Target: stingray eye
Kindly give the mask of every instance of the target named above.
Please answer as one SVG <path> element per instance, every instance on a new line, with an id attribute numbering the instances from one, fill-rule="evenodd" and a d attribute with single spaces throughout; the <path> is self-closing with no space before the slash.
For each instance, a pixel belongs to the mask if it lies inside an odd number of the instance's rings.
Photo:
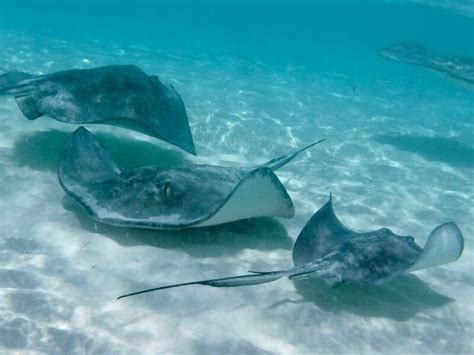
<path id="1" fill-rule="evenodd" d="M 152 75 L 154 76 L 150 76 L 148 79 L 149 82 L 152 86 L 156 87 L 160 88 L 159 87 L 161 83 L 161 82 L 158 76 Z"/>
<path id="2" fill-rule="evenodd" d="M 171 184 L 170 182 L 163 182 L 165 183 L 157 184 L 156 185 L 156 189 L 159 191 L 160 195 L 167 197 L 170 197 L 172 193 Z"/>
<path id="3" fill-rule="evenodd" d="M 169 197 L 169 195 L 170 197 L 172 192 L 171 188 L 171 184 L 170 182 L 166 182 L 164 185 L 164 192 L 165 196 Z"/>

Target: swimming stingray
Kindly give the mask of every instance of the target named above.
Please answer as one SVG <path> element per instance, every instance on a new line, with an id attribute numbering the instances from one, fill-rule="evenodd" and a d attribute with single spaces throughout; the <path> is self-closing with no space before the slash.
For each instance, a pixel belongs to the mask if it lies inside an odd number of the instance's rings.
<path id="1" fill-rule="evenodd" d="M 376 286 L 389 281 L 398 275 L 447 263 L 459 258 L 463 250 L 463 236 L 455 223 L 451 222 L 440 225 L 432 231 L 423 249 L 416 244 L 412 236 L 398 236 L 388 229 L 384 228 L 371 232 L 359 233 L 349 230 L 338 219 L 334 213 L 331 200 L 316 212 L 306 224 L 297 239 L 293 249 L 293 260 L 295 266 L 287 270 L 264 272 L 258 272 L 250 271 L 254 274 L 199 281 L 189 282 L 153 288 L 120 296 L 119 299 L 139 294 L 181 286 L 198 284 L 216 287 L 229 287 L 260 284 L 274 281 L 286 276 L 291 279 L 312 278 L 320 278 L 333 287 L 343 284 L 358 286 Z"/>
<path id="2" fill-rule="evenodd" d="M 463 56 L 444 56 L 435 54 L 429 51 L 425 46 L 408 42 L 403 42 L 391 45 L 379 50 L 379 54 L 384 57 L 409 64 L 417 65 L 435 70 L 446 74 L 454 78 L 461 80 L 470 84 L 474 84 L 474 58 Z"/>
<path id="3" fill-rule="evenodd" d="M 65 144 L 59 164 L 59 180 L 62 186 L 69 195 L 85 208 L 89 215 L 94 219 L 107 224 L 155 229 L 179 229 L 214 225 L 258 216 L 276 216 L 290 218 L 294 215 L 293 204 L 286 190 L 273 171 L 281 167 L 293 159 L 296 155 L 320 142 L 314 143 L 291 154 L 274 159 L 260 166 L 252 168 L 239 168 L 189 164 L 165 169 L 155 166 L 149 166 L 122 173 L 106 150 L 89 131 L 80 126 L 73 134 L 71 139 Z"/>
<path id="4" fill-rule="evenodd" d="M 81 69 L 62 71 L 50 74 L 37 76 L 21 72 L 6 72 L 0 76 L 0 95 L 14 95 L 20 109 L 28 119 L 33 120 L 45 115 L 62 122 L 79 124 L 84 123 L 109 124 L 129 128 L 163 140 L 177 146 L 190 153 L 196 154 L 184 104 L 180 96 L 173 87 L 162 83 L 157 76 L 149 76 L 135 65 L 111 65 L 92 69 Z"/>

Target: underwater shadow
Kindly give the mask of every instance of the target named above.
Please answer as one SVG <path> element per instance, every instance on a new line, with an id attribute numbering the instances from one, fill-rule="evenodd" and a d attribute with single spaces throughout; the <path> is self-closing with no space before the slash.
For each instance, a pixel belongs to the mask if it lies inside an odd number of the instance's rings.
<path id="1" fill-rule="evenodd" d="M 194 228 L 179 230 L 152 230 L 112 226 L 95 221 L 89 217 L 84 209 L 67 195 L 63 198 L 63 207 L 75 215 L 83 228 L 91 232 L 110 238 L 122 246 L 129 246 L 146 245 L 162 249 L 179 250 L 196 257 L 216 257 L 224 255 L 232 255 L 244 249 L 265 250 L 275 250 L 280 249 L 291 250 L 293 243 L 285 228 L 277 219 L 269 217 L 254 218 L 210 227 Z"/>
<path id="2" fill-rule="evenodd" d="M 439 137 L 417 136 L 389 134 L 377 135 L 373 137 L 376 142 L 383 144 L 389 144 L 400 150 L 415 153 L 430 161 L 437 161 L 449 164 L 454 167 L 465 168 L 474 168 L 474 148 L 470 146 L 449 138 Z"/>
<path id="3" fill-rule="evenodd" d="M 440 294 L 431 289 L 424 281 L 413 275 L 403 275 L 382 286 L 367 288 L 362 288 L 345 285 L 335 288 L 330 287 L 321 280 L 303 280 L 293 281 L 297 291 L 305 300 L 311 302 L 320 308 L 333 313 L 348 312 L 365 317 L 379 317 L 388 318 L 402 322 L 407 321 L 421 311 L 441 307 L 453 301 L 453 299 Z"/>
<path id="4" fill-rule="evenodd" d="M 99 132 L 94 134 L 99 141 L 107 148 L 120 168 L 124 170 L 129 170 L 143 166 L 156 164 L 162 167 L 167 167 L 180 164 L 186 161 L 184 154 L 178 151 L 161 147 L 148 142 L 140 141 Z M 63 146 L 70 137 L 72 133 L 58 130 L 50 130 L 36 132 L 19 137 L 15 142 L 13 148 L 13 154 L 18 164 L 26 166 L 36 170 L 57 172 L 59 160 Z"/>

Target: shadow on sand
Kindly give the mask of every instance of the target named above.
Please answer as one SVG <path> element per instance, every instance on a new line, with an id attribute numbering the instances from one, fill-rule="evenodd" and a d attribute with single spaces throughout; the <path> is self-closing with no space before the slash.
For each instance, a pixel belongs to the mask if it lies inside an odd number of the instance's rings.
<path id="1" fill-rule="evenodd" d="M 417 136 L 390 134 L 378 135 L 374 136 L 375 141 L 382 144 L 389 144 L 400 150 L 415 153 L 430 161 L 439 161 L 450 165 L 454 167 L 465 168 L 474 168 L 474 148 L 470 146 L 457 141 L 457 140 L 440 137 Z"/>
<path id="2" fill-rule="evenodd" d="M 407 321 L 418 313 L 428 309 L 440 308 L 454 300 L 434 291 L 423 281 L 412 274 L 401 276 L 384 285 L 371 288 L 361 288 L 344 285 L 334 289 L 320 280 L 305 280 L 293 281 L 297 291 L 302 297 L 304 302 L 311 302 L 321 309 L 335 313 L 348 312 L 365 317 L 376 317 L 389 318 L 398 321 Z"/>
<path id="3" fill-rule="evenodd" d="M 286 229 L 277 219 L 269 217 L 248 219 L 216 226 L 172 231 L 149 230 L 144 229 L 117 227 L 100 223 L 93 220 L 88 216 L 84 209 L 69 197 L 65 196 L 63 200 L 63 206 L 75 215 L 83 228 L 89 231 L 103 235 L 112 239 L 121 245 L 126 246 L 147 245 L 159 248 L 180 250 L 196 257 L 215 257 L 223 255 L 232 255 L 244 249 L 269 250 L 279 249 L 290 250 L 294 241 L 288 236 Z"/>
<path id="4" fill-rule="evenodd" d="M 94 133 L 97 138 L 110 152 L 112 156 L 122 170 L 129 170 L 143 166 L 155 164 L 164 167 L 181 164 L 186 161 L 184 154 L 176 150 L 163 148 L 163 147 L 146 142 L 112 135 L 100 132 Z M 22 136 L 15 141 L 13 149 L 13 153 L 18 164 L 27 166 L 36 170 L 45 171 L 47 170 L 57 172 L 60 154 L 65 143 L 69 138 L 71 133 L 58 130 L 50 130 L 48 131 L 41 131 Z"/>

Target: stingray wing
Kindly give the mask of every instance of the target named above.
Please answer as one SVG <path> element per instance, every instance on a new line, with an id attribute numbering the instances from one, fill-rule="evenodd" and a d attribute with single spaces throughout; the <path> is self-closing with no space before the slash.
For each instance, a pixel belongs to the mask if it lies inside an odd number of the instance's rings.
<path id="1" fill-rule="evenodd" d="M 80 128 L 66 145 L 61 158 L 59 170 L 59 179 L 65 191 L 84 207 L 92 218 L 107 224 L 155 229 L 179 229 L 193 227 L 214 225 L 252 217 L 269 216 L 292 217 L 294 212 L 292 202 L 284 187 L 270 168 L 259 168 L 249 171 L 240 169 L 201 165 L 186 165 L 168 169 L 162 169 L 152 166 L 121 173 L 107 152 L 86 129 Z"/>
<path id="2" fill-rule="evenodd" d="M 90 182 L 108 178 L 115 175 L 120 174 L 120 170 L 111 157 L 109 153 L 95 138 L 88 130 L 83 127 L 79 127 L 72 135 L 70 140 L 66 143 L 62 151 L 61 156 L 58 173 L 61 184 L 68 186 L 82 186 Z"/>
<path id="3" fill-rule="evenodd" d="M 293 250 L 293 261 L 296 266 L 302 265 L 320 258 L 324 256 L 336 245 L 342 242 L 346 242 L 349 238 L 356 237 L 358 234 L 346 228 L 339 220 L 333 211 L 331 195 L 329 201 L 314 214 L 306 224 L 299 235 L 295 243 Z"/>
<path id="4" fill-rule="evenodd" d="M 453 222 L 449 222 L 436 227 L 431 233 L 420 256 L 417 260 L 407 271 L 408 272 L 419 270 L 449 263 L 458 259 L 462 254 L 464 246 L 464 238 L 458 226 Z"/>
<path id="5" fill-rule="evenodd" d="M 21 111 L 28 119 L 33 120 L 44 115 L 37 110 L 35 104 L 37 99 L 36 95 L 37 89 L 37 81 L 43 77 L 41 76 L 35 76 L 31 74 L 23 72 L 7 72 L 4 74 L 0 75 L 0 95 L 11 95 L 15 96 L 16 101 Z"/>
<path id="6" fill-rule="evenodd" d="M 84 206 L 91 215 L 92 211 L 86 206 L 90 201 L 87 200 L 88 185 L 98 180 L 106 179 L 121 173 L 120 170 L 107 151 L 95 138 L 88 130 L 83 127 L 79 127 L 72 135 L 70 140 L 65 145 L 62 151 L 58 169 L 58 175 L 59 181 L 64 190 L 74 199 Z"/>

